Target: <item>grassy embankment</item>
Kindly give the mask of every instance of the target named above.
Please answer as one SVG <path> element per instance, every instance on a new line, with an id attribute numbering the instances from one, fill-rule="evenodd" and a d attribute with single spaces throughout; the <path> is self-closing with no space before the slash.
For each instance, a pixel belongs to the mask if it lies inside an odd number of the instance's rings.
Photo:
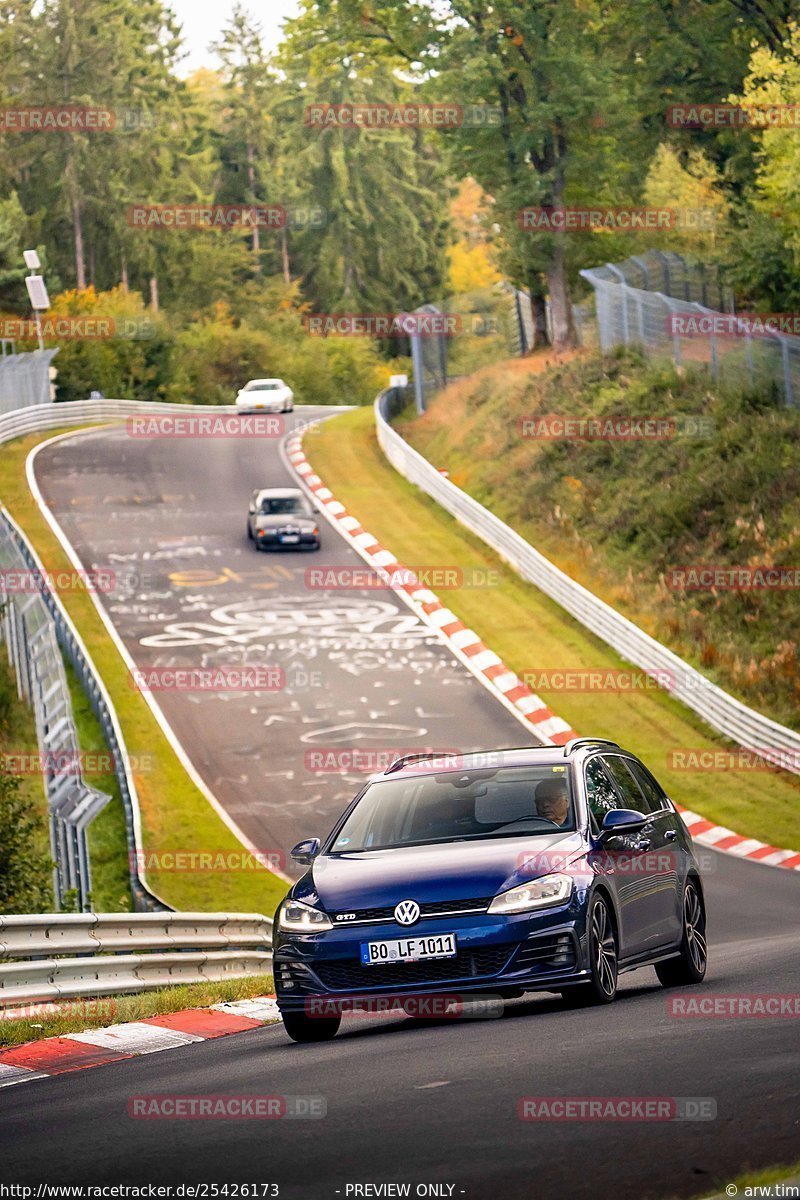
<path id="1" fill-rule="evenodd" d="M 488 548 L 388 465 L 376 442 L 372 412 L 361 410 L 330 419 L 306 446 L 309 461 L 345 506 L 407 566 L 439 564 L 495 571 L 496 586 L 441 592 L 448 606 L 518 673 L 535 668 L 626 668 L 622 660 L 533 586 L 524 582 Z M 800 781 L 787 773 L 771 770 L 718 772 L 681 770 L 669 765 L 670 752 L 691 749 L 718 750 L 726 746 L 700 719 L 660 689 L 629 694 L 604 691 L 540 692 L 548 703 L 579 732 L 619 739 L 651 765 L 675 800 L 736 831 L 781 846 L 800 847 Z M 515 363 L 507 374 L 509 389 L 534 385 L 541 363 Z M 459 481 L 460 459 L 444 452 L 446 432 L 438 431 L 440 453 L 431 456 L 436 465 L 449 467 Z M 480 381 L 458 384 L 467 399 L 475 387 L 487 389 Z M 494 464 L 501 473 L 510 474 L 516 467 L 505 458 Z M 459 422 L 459 409 L 449 420 L 450 429 Z"/>

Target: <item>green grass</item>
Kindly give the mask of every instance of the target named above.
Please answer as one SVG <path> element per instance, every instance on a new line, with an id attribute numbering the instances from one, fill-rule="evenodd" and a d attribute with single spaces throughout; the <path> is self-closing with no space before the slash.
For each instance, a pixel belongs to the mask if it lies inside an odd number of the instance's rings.
<path id="1" fill-rule="evenodd" d="M 21 754 L 35 757 L 39 751 L 34 715 L 32 710 L 18 697 L 16 675 L 7 658 L 7 648 L 4 643 L 0 645 L 0 761 L 4 753 Z M 37 857 L 50 861 L 50 847 L 48 807 L 41 774 L 26 774 L 18 777 L 20 792 L 29 811 L 34 815 L 36 824 L 33 848 Z M 48 911 L 53 908 L 52 870 L 44 868 L 37 876 L 26 898 L 31 911 Z"/>
<path id="2" fill-rule="evenodd" d="M 274 994 L 273 976 L 264 974 L 223 981 L 182 985 L 129 995 L 75 999 L 60 1014 L 38 1013 L 35 1005 L 28 1005 L 32 1013 L 23 1017 L 5 1018 L 0 1011 L 0 1046 L 8 1047 L 47 1037 L 80 1032 L 112 1024 L 139 1020 L 195 1007 L 207 1007 L 213 1004 Z"/>
<path id="3" fill-rule="evenodd" d="M 92 886 L 91 897 L 93 910 L 100 912 L 133 911 L 130 883 L 125 815 L 116 775 L 113 770 L 94 772 L 85 773 L 85 782 L 112 798 L 90 824 L 87 831 Z M 71 665 L 65 661 L 65 666 L 80 749 L 91 756 L 90 761 L 103 763 L 110 754 L 99 723 Z"/>
<path id="4" fill-rule="evenodd" d="M 411 566 L 436 564 L 491 569 L 496 572 L 497 586 L 441 592 L 448 606 L 517 672 L 532 668 L 570 668 L 625 667 L 622 660 L 533 586 L 524 582 L 485 545 L 389 466 L 376 443 L 373 413 L 361 409 L 327 421 L 305 447 L 310 462 L 337 498 L 402 562 Z M 782 771 L 690 772 L 669 767 L 666 755 L 675 748 L 718 749 L 724 746 L 695 715 L 661 691 L 644 692 L 633 699 L 620 692 L 541 692 L 545 700 L 580 733 L 618 739 L 650 764 L 675 801 L 741 833 L 781 846 L 800 847 L 800 780 Z"/>
<path id="5" fill-rule="evenodd" d="M 725 1189 L 728 1184 L 733 1184 L 738 1190 L 738 1196 L 743 1200 L 746 1195 L 745 1188 L 749 1187 L 766 1186 L 789 1181 L 794 1182 L 800 1175 L 800 1160 L 794 1164 L 769 1168 L 758 1171 L 744 1173 L 722 1181 L 718 1190 L 713 1193 L 703 1193 L 707 1198 L 722 1194 L 726 1195 Z"/>
<path id="6" fill-rule="evenodd" d="M 78 588 L 61 596 L 107 688 L 121 724 L 131 761 L 140 804 L 145 850 L 169 851 L 240 851 L 239 842 L 186 773 L 141 694 L 130 687 L 126 665 L 108 635 L 88 591 Z M 251 869 L 218 873 L 173 872 L 154 869 L 148 872 L 148 884 L 175 909 L 205 911 L 219 910 L 272 913 L 288 887 L 283 880 L 255 863 Z M 70 564 L 29 491 L 25 477 L 25 461 L 32 448 L 63 430 L 28 436 L 3 446 L 0 462 L 0 498 L 26 533 L 48 571 L 70 570 Z"/>
<path id="7" fill-rule="evenodd" d="M 606 358 L 584 354 L 541 369 L 545 356 L 491 367 L 439 394 L 422 418 L 398 421 L 398 430 L 433 463 L 448 470 L 451 480 L 493 511 L 566 572 L 750 706 L 791 727 L 800 729 L 800 607 L 797 588 L 749 590 L 677 590 L 673 570 L 702 564 L 727 568 L 766 566 L 796 568 L 800 560 L 800 409 L 786 407 L 766 388 L 743 392 L 727 384 L 714 386 L 706 372 L 644 362 L 635 355 L 622 353 Z M 520 420 L 546 414 L 605 417 L 633 415 L 682 419 L 701 417 L 713 423 L 705 436 L 676 436 L 654 440 L 548 439 L 521 436 Z"/>

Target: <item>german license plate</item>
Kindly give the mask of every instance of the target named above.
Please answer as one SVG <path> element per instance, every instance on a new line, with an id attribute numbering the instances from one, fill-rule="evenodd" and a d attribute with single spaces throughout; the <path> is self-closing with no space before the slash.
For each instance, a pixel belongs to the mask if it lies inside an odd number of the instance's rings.
<path id="1" fill-rule="evenodd" d="M 455 933 L 448 933 L 393 940 L 361 943 L 361 962 L 365 965 L 375 965 L 385 963 L 403 961 L 417 961 L 425 959 L 450 958 L 457 955 L 456 938 Z"/>
<path id="2" fill-rule="evenodd" d="M 280 537 L 281 544 L 297 544 L 300 540 L 299 535 L 284 535 Z"/>

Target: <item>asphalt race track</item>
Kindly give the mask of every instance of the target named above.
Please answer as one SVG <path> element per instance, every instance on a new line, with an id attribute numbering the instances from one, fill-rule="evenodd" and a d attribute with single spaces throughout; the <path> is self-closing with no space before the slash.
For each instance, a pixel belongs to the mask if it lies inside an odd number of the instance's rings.
<path id="1" fill-rule="evenodd" d="M 0 1175 L 19 1183 L 277 1183 L 281 1196 L 309 1200 L 357 1195 L 347 1185 L 381 1184 L 446 1184 L 438 1195 L 535 1200 L 639 1200 L 706 1194 L 741 1170 L 800 1159 L 800 1042 L 796 1018 L 678 1018 L 668 1013 L 666 993 L 650 968 L 623 977 L 617 1003 L 603 1009 L 566 1010 L 557 996 L 510 1002 L 501 1019 L 417 1023 L 393 1018 L 347 1018 L 337 1039 L 321 1046 L 294 1046 L 278 1026 L 0 1091 Z M 303 584 L 307 565 L 358 562 L 330 527 L 319 555 L 255 556 L 243 535 L 248 491 L 286 478 L 275 442 L 137 442 L 118 430 L 87 434 L 41 452 L 36 476 L 85 565 L 127 566 L 150 577 L 138 596 L 113 594 L 107 606 L 139 665 L 301 661 L 323 679 L 294 691 L 230 697 L 161 693 L 163 709 L 206 781 L 254 842 L 284 848 L 301 835 L 323 832 L 360 777 L 308 773 L 307 746 L 519 745 L 525 732 L 388 592 L 316 594 Z M 708 980 L 693 995 L 797 994 L 800 957 L 800 875 L 704 852 L 710 945 Z M 322 1096 L 328 1115 L 318 1120 L 136 1120 L 127 1115 L 131 1096 L 208 1094 Z M 522 1121 L 517 1110 L 522 1097 L 621 1097 L 697 1097 L 714 1103 L 716 1119 L 650 1122 Z M 358 617 L 343 616 L 342 606 L 356 605 Z"/>
<path id="2" fill-rule="evenodd" d="M 284 854 L 301 837 L 324 834 L 366 775 L 347 770 L 353 755 L 373 752 L 389 763 L 393 748 L 459 750 L 526 744 L 526 729 L 483 688 L 429 628 L 388 588 L 320 591 L 306 573 L 326 566 L 366 569 L 362 559 L 321 516 L 322 549 L 257 553 L 246 537 L 247 503 L 254 488 L 297 484 L 296 477 L 282 462 L 278 439 L 138 440 L 120 429 L 82 434 L 41 451 L 36 462 L 38 484 L 85 567 L 113 569 L 115 588 L 101 597 L 136 664 L 141 668 L 280 667 L 286 683 L 276 691 L 159 691 L 156 698 L 198 771 L 227 811 L 264 855 Z M 323 410 L 307 409 L 285 419 L 287 430 Z"/>

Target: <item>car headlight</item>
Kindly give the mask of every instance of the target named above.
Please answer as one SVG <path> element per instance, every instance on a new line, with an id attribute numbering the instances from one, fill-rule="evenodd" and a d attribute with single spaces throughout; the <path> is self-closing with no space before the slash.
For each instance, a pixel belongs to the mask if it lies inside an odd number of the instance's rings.
<path id="1" fill-rule="evenodd" d="M 488 908 L 488 913 L 512 914 L 564 903 L 569 899 L 572 893 L 573 883 L 571 876 L 561 874 L 551 874 L 525 884 L 516 886 L 495 896 Z"/>
<path id="2" fill-rule="evenodd" d="M 304 933 L 313 933 L 332 929 L 333 925 L 327 914 L 311 906 L 296 900 L 287 900 L 281 908 L 278 923 L 280 929 L 293 932 Z"/>

